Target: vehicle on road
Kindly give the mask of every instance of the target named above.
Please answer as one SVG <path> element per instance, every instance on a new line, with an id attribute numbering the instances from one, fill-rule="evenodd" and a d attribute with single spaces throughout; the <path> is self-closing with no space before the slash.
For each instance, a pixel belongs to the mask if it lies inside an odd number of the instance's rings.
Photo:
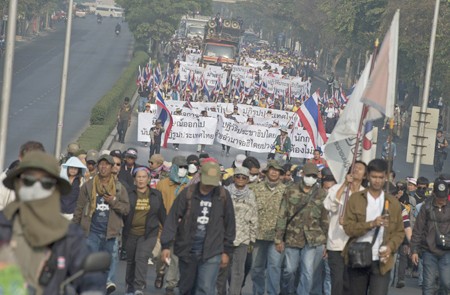
<path id="1" fill-rule="evenodd" d="M 220 27 L 215 20 L 210 20 L 207 25 L 205 31 L 205 35 L 202 47 L 202 55 L 201 59 L 202 63 L 213 64 L 231 65 L 236 64 L 239 56 L 240 41 L 243 34 L 240 23 L 237 21 L 228 19 L 224 19 Z"/>
<path id="2" fill-rule="evenodd" d="M 117 6 L 105 5 L 97 5 L 95 13 L 97 15 L 102 15 L 100 16 L 107 17 L 122 18 L 123 16 L 123 9 Z"/>

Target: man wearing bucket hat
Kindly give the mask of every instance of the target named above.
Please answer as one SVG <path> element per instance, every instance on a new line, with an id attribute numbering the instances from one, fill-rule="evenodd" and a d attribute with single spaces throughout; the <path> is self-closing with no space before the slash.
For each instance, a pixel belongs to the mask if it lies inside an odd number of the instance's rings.
<path id="1" fill-rule="evenodd" d="M 289 160 L 289 154 L 291 151 L 291 140 L 288 135 L 288 131 L 287 127 L 284 126 L 279 129 L 281 134 L 277 136 L 272 146 L 272 150 L 270 155 L 269 153 L 269 157 L 273 154 L 274 159 L 280 163 L 284 163 Z"/>
<path id="2" fill-rule="evenodd" d="M 0 245 L 4 248 L 7 244 L 13 253 L 9 256 L 14 258 L 27 285 L 29 294 L 56 294 L 63 281 L 81 269 L 84 260 L 90 252 L 84 241 L 81 229 L 63 217 L 60 213 L 60 195 L 70 193 L 71 187 L 69 182 L 60 177 L 59 165 L 57 160 L 52 156 L 41 151 L 28 152 L 16 169 L 11 171 L 3 182 L 6 187 L 15 191 L 17 199 L 5 207 L 0 214 Z M 73 282 L 73 286 L 78 293 L 94 291 L 93 294 L 102 294 L 106 277 L 99 273 L 86 275 L 81 279 Z"/>
<path id="3" fill-rule="evenodd" d="M 98 158 L 98 174 L 91 180 L 87 182 L 81 187 L 76 209 L 74 213 L 73 222 L 80 225 L 85 233 L 87 244 L 94 251 L 105 251 L 111 254 L 118 252 L 118 243 L 117 239 L 120 235 L 123 225 L 123 216 L 127 215 L 130 209 L 128 196 L 126 188 L 120 182 L 116 182 L 112 172 L 115 162 L 112 156 L 104 154 Z M 107 281 L 107 295 L 117 289 L 114 283 L 115 271 L 114 267 L 116 263 L 111 263 Z"/>
<path id="4" fill-rule="evenodd" d="M 267 167 L 263 171 L 265 174 L 265 180 L 255 185 L 252 189 L 255 195 L 258 211 L 258 227 L 255 245 L 254 246 L 252 268 L 253 294 L 264 294 L 266 285 L 268 294 L 280 294 L 280 283 L 282 255 L 276 251 L 274 242 L 275 236 L 275 230 L 278 210 L 286 187 L 281 181 L 281 177 L 284 173 L 283 167 L 276 160 L 272 160 L 267 163 Z"/>
<path id="5" fill-rule="evenodd" d="M 179 257 L 179 269 L 180 273 L 179 294 L 214 294 L 215 284 L 220 267 L 226 267 L 233 249 L 233 242 L 235 238 L 235 219 L 233 205 L 230 195 L 220 184 L 221 175 L 219 163 L 210 161 L 202 163 L 200 174 L 200 182 L 189 186 L 181 192 L 175 200 L 165 222 L 161 236 L 162 251 L 161 256 L 162 261 L 170 265 L 170 248 L 173 243 L 174 253 Z"/>

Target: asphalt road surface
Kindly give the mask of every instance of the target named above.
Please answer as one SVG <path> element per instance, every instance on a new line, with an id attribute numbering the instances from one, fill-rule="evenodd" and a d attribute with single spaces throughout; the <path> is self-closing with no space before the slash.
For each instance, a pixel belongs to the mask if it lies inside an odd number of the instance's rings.
<path id="1" fill-rule="evenodd" d="M 55 31 L 36 38 L 32 41 L 25 41 L 16 44 L 12 94 L 9 115 L 8 132 L 5 165 L 16 159 L 20 145 L 29 140 L 37 140 L 43 142 L 48 152 L 54 153 L 63 59 L 65 36 L 65 26 L 62 22 L 55 25 Z M 129 31 L 126 23 L 122 23 L 122 32 L 117 38 L 114 32 L 118 19 L 105 18 L 102 24 L 97 24 L 95 16 L 89 16 L 85 18 L 73 18 L 69 69 L 62 146 L 63 152 L 69 142 L 76 140 L 88 124 L 91 110 L 95 104 L 113 85 L 129 62 L 133 39 L 132 35 Z M 4 69 L 2 60 L 0 69 Z M 3 82 L 3 72 L 0 79 Z"/>
<path id="2" fill-rule="evenodd" d="M 138 151 L 138 156 L 137 163 L 144 165 L 148 165 L 149 148 L 144 146 L 143 143 L 137 142 L 137 113 L 134 113 L 131 125 L 126 135 L 124 145 L 115 141 L 107 149 L 119 149 L 123 151 L 129 147 L 135 147 Z M 394 169 L 397 174 L 397 180 L 412 174 L 412 164 L 405 163 L 406 155 L 406 132 L 402 139 L 397 140 L 397 150 L 398 156 L 394 163 Z M 215 157 L 226 167 L 230 167 L 236 155 L 242 152 L 232 148 L 229 157 L 222 156 L 221 151 L 221 144 L 215 143 L 214 145 L 205 147 L 206 152 L 211 156 Z M 180 145 L 180 150 L 176 152 L 170 143 L 167 149 L 161 149 L 161 153 L 167 161 L 171 161 L 174 156 L 179 155 L 187 156 L 191 154 L 196 154 L 197 145 Z M 396 295 L 416 295 L 421 294 L 421 290 L 417 283 L 417 279 L 406 278 L 406 287 L 399 289 L 392 286 L 389 290 L 389 294 Z M 124 281 L 125 275 L 126 263 L 121 261 L 117 269 L 116 281 L 118 288 L 116 294 L 123 294 L 126 289 Z M 164 289 L 158 290 L 154 288 L 155 270 L 153 266 L 149 266 L 149 270 L 147 282 L 148 286 L 145 294 L 164 294 Z M 422 175 L 434 180 L 433 166 L 421 166 Z M 249 277 L 242 293 L 244 295 L 248 295 L 252 294 L 252 285 L 251 280 Z M 250 155 L 257 157 L 262 163 L 266 162 L 266 154 L 254 153 Z M 387 135 L 387 131 L 380 131 L 379 138 L 379 142 L 384 142 Z M 320 87 L 321 81 L 315 80 L 312 87 Z M 302 159 L 294 159 L 293 163 L 302 164 Z M 380 155 L 381 151 L 379 143 L 377 155 Z"/>

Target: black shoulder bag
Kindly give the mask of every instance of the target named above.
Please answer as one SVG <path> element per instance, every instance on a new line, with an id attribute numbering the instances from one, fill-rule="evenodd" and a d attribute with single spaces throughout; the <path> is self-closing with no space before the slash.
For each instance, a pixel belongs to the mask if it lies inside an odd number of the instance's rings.
<path id="1" fill-rule="evenodd" d="M 450 233 L 445 234 L 445 235 L 440 232 L 437 225 L 437 220 L 434 211 L 433 205 L 431 204 L 430 214 L 434 223 L 435 229 L 436 230 L 435 235 L 435 240 L 436 246 L 440 249 L 445 251 L 449 251 L 450 249 Z"/>
<path id="2" fill-rule="evenodd" d="M 370 266 L 372 262 L 372 248 L 377 238 L 380 228 L 381 227 L 377 227 L 371 242 L 354 242 L 349 245 L 348 252 L 348 266 L 352 268 L 365 268 Z M 385 210 L 383 207 L 382 216 Z"/>

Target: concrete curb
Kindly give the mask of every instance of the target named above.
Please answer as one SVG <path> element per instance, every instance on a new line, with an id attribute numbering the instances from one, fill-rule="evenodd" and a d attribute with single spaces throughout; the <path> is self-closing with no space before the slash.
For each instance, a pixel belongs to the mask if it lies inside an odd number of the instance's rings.
<path id="1" fill-rule="evenodd" d="M 105 150 L 109 150 L 113 144 L 116 140 L 116 136 L 118 132 L 117 133 L 117 128 L 114 128 L 106 139 L 102 146 L 100 151 Z M 138 91 L 136 90 L 133 96 L 132 95 L 131 103 L 133 110 L 134 110 L 136 102 L 137 102 L 138 95 Z"/>

